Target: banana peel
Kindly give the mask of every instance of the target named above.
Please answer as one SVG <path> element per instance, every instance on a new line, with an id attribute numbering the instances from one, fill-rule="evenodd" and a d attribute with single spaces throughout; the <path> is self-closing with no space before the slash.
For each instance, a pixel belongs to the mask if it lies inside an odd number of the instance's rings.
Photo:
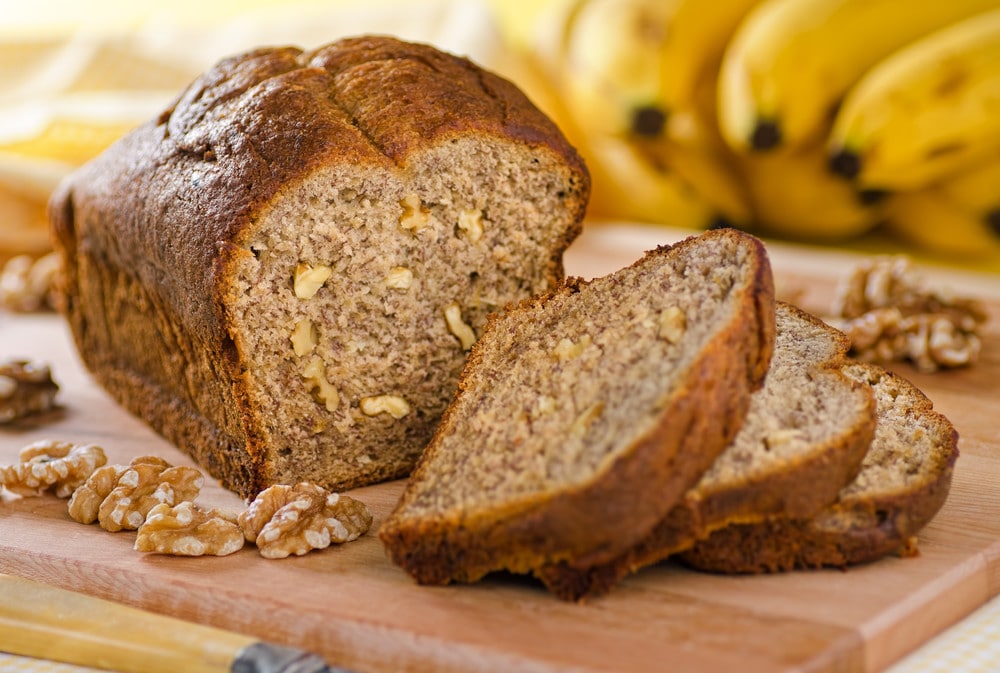
<path id="1" fill-rule="evenodd" d="M 741 158 L 741 163 L 749 188 L 755 223 L 765 233 L 793 239 L 819 243 L 839 243 L 858 237 L 874 229 L 884 218 L 882 205 L 878 203 L 866 203 L 852 185 L 829 172 L 821 146 L 805 152 L 787 152 L 762 155 L 748 155 Z"/>
<path id="2" fill-rule="evenodd" d="M 984 212 L 964 208 L 932 190 L 920 190 L 892 195 L 886 203 L 886 228 L 896 236 L 931 253 L 956 260 L 974 259 L 979 260 L 993 259 L 1000 260 L 1000 227 L 991 226 Z"/>

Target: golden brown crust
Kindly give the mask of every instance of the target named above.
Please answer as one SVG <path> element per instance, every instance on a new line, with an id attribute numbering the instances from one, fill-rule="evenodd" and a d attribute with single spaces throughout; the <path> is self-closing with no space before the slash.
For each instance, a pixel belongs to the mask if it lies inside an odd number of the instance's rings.
<path id="1" fill-rule="evenodd" d="M 789 514 L 801 517 L 813 515 L 831 502 L 843 486 L 853 479 L 870 444 L 875 427 L 874 400 L 869 391 L 842 373 L 850 343 L 846 337 L 810 314 L 784 303 L 780 308 L 800 323 L 823 331 L 835 346 L 825 362 L 808 363 L 815 371 L 840 379 L 847 393 L 865 398 L 864 411 L 844 420 L 850 423 L 822 443 L 784 463 L 781 470 L 772 470 L 754 477 L 735 479 L 688 491 L 646 537 L 625 553 L 607 563 L 592 565 L 564 562 L 537 570 L 536 574 L 551 592 L 566 600 L 579 600 L 598 596 L 608 592 L 626 576 L 692 546 L 715 530 L 734 524 L 761 520 L 771 516 Z"/>
<path id="2" fill-rule="evenodd" d="M 873 385 L 884 383 L 897 389 L 906 397 L 908 418 L 922 418 L 937 440 L 930 453 L 923 456 L 922 477 L 908 487 L 873 486 L 859 492 L 847 493 L 812 519 L 778 518 L 760 523 L 733 525 L 719 530 L 678 557 L 691 566 L 708 571 L 732 573 L 755 573 L 784 571 L 796 568 L 841 567 L 852 564 L 869 562 L 909 547 L 911 539 L 937 514 L 947 498 L 958 453 L 958 434 L 947 418 L 934 410 L 931 401 L 906 380 L 875 365 L 854 363 L 852 367 L 864 372 Z"/>
<path id="3" fill-rule="evenodd" d="M 224 289 L 246 247 L 248 233 L 261 210 L 321 166 L 335 165 L 403 169 L 412 153 L 461 135 L 476 134 L 517 141 L 560 156 L 580 189 L 569 201 L 578 212 L 547 264 L 552 282 L 562 277 L 561 252 L 578 233 L 588 194 L 588 177 L 581 159 L 550 120 L 537 110 L 513 85 L 462 60 L 428 47 L 373 36 L 342 41 L 307 53 L 292 47 L 259 49 L 224 60 L 193 82 L 159 118 L 142 125 L 65 182 L 50 200 L 50 214 L 54 244 L 64 261 L 60 303 L 89 370 L 120 402 L 174 442 L 194 454 L 217 478 L 248 496 L 268 484 L 270 468 L 263 459 L 264 420 L 249 398 L 247 375 L 238 355 Z"/>
<path id="4" fill-rule="evenodd" d="M 753 524 L 734 525 L 722 529 L 679 556 L 684 563 L 700 570 L 723 573 L 765 573 L 826 567 L 841 567 L 874 561 L 907 548 L 913 536 L 930 521 L 946 500 L 953 472 L 950 468 L 941 473 L 938 478 L 910 496 L 863 507 L 859 502 L 852 510 L 831 512 L 820 520 L 774 520 Z"/>
<path id="5" fill-rule="evenodd" d="M 423 584 L 475 581 L 491 570 L 505 569 L 522 573 L 569 558 L 591 565 L 610 560 L 641 538 L 673 503 L 693 484 L 738 431 L 752 392 L 760 386 L 773 350 L 774 332 L 773 284 L 767 255 L 760 241 L 734 231 L 709 233 L 705 236 L 744 236 L 753 252 L 747 256 L 746 282 L 731 320 L 696 358 L 663 406 L 657 424 L 649 433 L 637 436 L 609 467 L 584 485 L 554 493 L 544 493 L 484 512 L 444 515 L 436 518 L 406 519 L 408 492 L 379 532 L 392 560 Z M 426 476 L 422 467 L 430 464 L 440 446 L 440 438 L 452 432 L 456 420 L 452 403 L 411 480 L 418 482 Z M 474 372 L 493 331 L 506 327 L 503 317 L 493 318 L 468 360 L 456 400 L 464 394 L 468 376 Z M 554 293 L 520 303 L 513 311 L 529 313 L 557 293 L 573 293 L 587 282 L 572 278 Z M 673 249 L 664 247 L 651 252 L 634 267 L 653 255 L 668 256 Z M 696 237 L 680 242 L 673 250 L 698 244 Z"/>

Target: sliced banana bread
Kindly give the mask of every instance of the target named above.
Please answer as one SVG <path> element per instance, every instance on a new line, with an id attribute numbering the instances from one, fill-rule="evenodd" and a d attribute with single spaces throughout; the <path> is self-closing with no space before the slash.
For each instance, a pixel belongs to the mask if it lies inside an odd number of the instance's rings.
<path id="1" fill-rule="evenodd" d="M 422 583 L 472 582 L 490 571 L 504 569 L 519 573 L 567 559 L 597 563 L 612 559 L 643 537 L 704 471 L 739 430 L 754 391 L 766 373 L 774 342 L 774 303 L 771 270 L 761 241 L 732 229 L 707 233 L 649 252 L 632 266 L 589 282 L 573 278 L 554 291 L 527 301 L 491 319 L 471 354 L 459 384 L 459 389 L 396 507 L 379 532 L 392 560 Z"/>
<path id="2" fill-rule="evenodd" d="M 189 453 L 228 486 L 248 496 L 271 484 L 309 481 L 336 490 L 407 475 L 452 396 L 469 348 L 493 310 L 555 286 L 563 279 L 562 252 L 580 231 L 590 180 L 580 157 L 551 122 L 514 85 L 458 57 L 385 37 L 350 38 L 306 53 L 296 48 L 264 48 L 226 59 L 199 78 L 158 118 L 140 127 L 65 182 L 51 203 L 56 248 L 63 258 L 62 303 L 84 363 L 115 398 Z"/>
<path id="3" fill-rule="evenodd" d="M 877 401 L 877 423 L 874 439 L 855 480 L 842 490 L 835 502 L 810 519 L 779 518 L 760 523 L 726 526 L 680 556 L 692 567 L 719 572 L 755 573 L 869 562 L 910 546 L 911 538 L 932 519 L 944 503 L 950 487 L 954 464 L 958 456 L 958 434 L 948 419 L 934 409 L 924 394 L 904 379 L 875 365 L 856 363 L 844 368 L 849 376 L 872 387 Z"/>
<path id="4" fill-rule="evenodd" d="M 875 404 L 870 387 L 843 374 L 849 342 L 844 335 L 813 316 L 785 303 L 778 304 L 776 314 L 776 346 L 764 387 L 753 395 L 745 422 L 734 440 L 698 481 L 643 540 L 613 561 L 588 567 L 565 562 L 540 569 L 535 573 L 555 595 L 572 600 L 604 594 L 628 574 L 687 548 L 716 529 L 737 522 L 757 521 L 776 515 L 811 517 L 835 499 L 839 491 L 855 477 L 872 439 L 875 426 Z"/>

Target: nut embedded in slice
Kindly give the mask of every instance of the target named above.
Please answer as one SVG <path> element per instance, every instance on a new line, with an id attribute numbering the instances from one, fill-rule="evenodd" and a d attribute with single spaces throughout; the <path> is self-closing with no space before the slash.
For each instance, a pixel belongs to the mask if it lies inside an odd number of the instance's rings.
<path id="1" fill-rule="evenodd" d="M 295 326 L 290 336 L 290 340 L 292 344 L 295 355 L 299 357 L 312 353 L 316 346 L 318 340 L 315 326 L 309 319 L 301 319 Z"/>
<path id="2" fill-rule="evenodd" d="M 400 204 L 403 208 L 403 213 L 399 220 L 399 224 L 402 229 L 410 231 L 416 234 L 429 226 L 433 221 L 433 216 L 427 208 L 423 206 L 420 198 L 415 194 L 409 194 L 401 200 Z"/>
<path id="3" fill-rule="evenodd" d="M 394 418 L 398 420 L 409 414 L 411 410 L 409 403 L 403 398 L 397 395 L 381 395 L 362 398 L 359 405 L 363 413 L 369 416 L 375 416 L 382 413 L 387 413 Z"/>
<path id="4" fill-rule="evenodd" d="M 460 305 L 453 301 L 444 307 L 443 311 L 449 331 L 458 339 L 461 345 L 464 350 L 469 350 L 476 341 L 476 336 L 474 330 L 463 320 Z"/>
<path id="5" fill-rule="evenodd" d="M 328 266 L 322 265 L 313 266 L 305 263 L 300 263 L 296 268 L 294 274 L 293 287 L 295 295 L 300 299 L 311 299 L 329 278 L 332 274 L 332 268 Z"/>
<path id="6" fill-rule="evenodd" d="M 303 376 L 312 390 L 316 400 L 322 403 L 328 411 L 333 412 L 337 410 L 340 400 L 339 392 L 327 379 L 325 373 L 325 366 L 321 358 L 313 357 L 303 371 Z"/>
<path id="7" fill-rule="evenodd" d="M 683 336 L 686 329 L 686 317 L 682 309 L 676 306 L 671 306 L 662 311 L 660 317 L 658 337 L 674 344 L 679 342 Z"/>
<path id="8" fill-rule="evenodd" d="M 477 242 L 482 238 L 484 231 L 482 220 L 482 212 L 477 209 L 464 209 L 459 213 L 458 222 L 458 229 L 464 232 L 468 240 L 473 243 Z"/>
<path id="9" fill-rule="evenodd" d="M 409 289 L 412 284 L 413 278 L 413 274 L 411 270 L 405 267 L 398 266 L 391 268 L 385 280 L 387 287 L 394 289 Z"/>
<path id="10" fill-rule="evenodd" d="M 554 358 L 560 361 L 565 361 L 573 359 L 582 354 L 586 348 L 592 344 L 592 339 L 589 334 L 584 334 L 576 343 L 568 338 L 561 339 L 553 350 L 553 354 Z"/>

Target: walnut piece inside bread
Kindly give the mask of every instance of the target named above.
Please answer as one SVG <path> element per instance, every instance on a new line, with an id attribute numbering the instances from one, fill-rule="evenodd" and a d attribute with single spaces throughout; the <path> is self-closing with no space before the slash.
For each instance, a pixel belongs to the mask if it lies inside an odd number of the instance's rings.
<path id="1" fill-rule="evenodd" d="M 192 455 L 227 486 L 249 497 L 271 484 L 307 481 L 340 490 L 408 474 L 454 392 L 468 352 L 493 310 L 555 286 L 563 278 L 562 253 L 579 232 L 589 193 L 589 176 L 580 157 L 555 126 L 514 85 L 460 57 L 386 37 L 358 37 L 310 50 L 265 47 L 225 59 L 191 84 L 163 114 L 136 130 L 67 180 L 50 205 L 62 270 L 57 286 L 81 356 L 94 375 L 116 399 Z"/>

